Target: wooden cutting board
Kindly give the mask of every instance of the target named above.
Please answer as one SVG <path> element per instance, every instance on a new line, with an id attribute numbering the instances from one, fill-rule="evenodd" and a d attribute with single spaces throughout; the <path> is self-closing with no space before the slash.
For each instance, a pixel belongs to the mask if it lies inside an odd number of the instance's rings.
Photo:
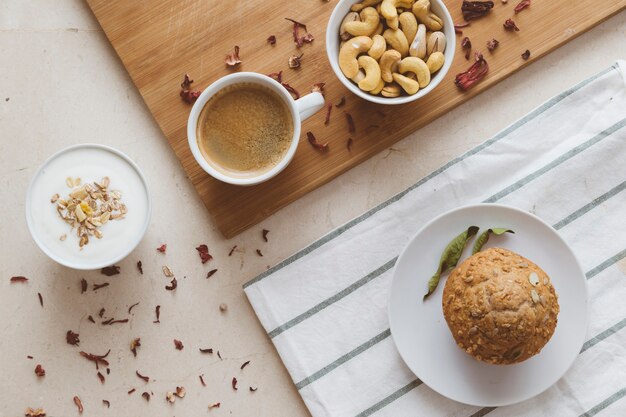
<path id="1" fill-rule="evenodd" d="M 227 237 L 231 237 L 262 220 L 276 211 L 370 157 L 525 66 L 625 8 L 626 0 L 532 0 L 531 7 L 514 16 L 513 9 L 519 0 L 509 0 L 506 5 L 497 0 L 492 13 L 463 29 L 463 36 L 469 36 L 475 50 L 482 50 L 490 66 L 488 76 L 469 92 L 461 93 L 453 84 L 454 75 L 467 69 L 471 62 L 466 60 L 458 44 L 454 63 L 446 78 L 430 95 L 416 102 L 400 106 L 375 105 L 351 95 L 336 78 L 329 65 L 325 51 L 325 32 L 327 20 L 338 0 L 272 0 L 258 1 L 229 0 L 86 0 L 93 11 L 221 232 Z M 329 126 L 324 125 L 325 111 L 321 111 L 304 123 L 300 145 L 292 162 L 281 174 L 266 183 L 250 187 L 239 187 L 221 183 L 206 174 L 196 163 L 187 145 L 186 124 L 190 106 L 179 99 L 180 84 L 185 73 L 191 74 L 196 89 L 204 88 L 217 79 L 234 71 L 226 67 L 223 58 L 239 45 L 242 63 L 235 71 L 252 71 L 266 74 L 283 70 L 283 79 L 304 95 L 314 83 L 325 82 L 327 103 L 338 103 L 344 95 L 347 103 L 341 108 L 333 108 Z M 304 23 L 315 37 L 314 42 L 297 49 L 292 38 L 292 24 L 283 18 L 292 18 Z M 330 142 L 329 150 L 323 154 L 308 144 L 305 134 L 311 130 L 321 142 Z M 462 0 L 444 0 L 456 23 L 463 22 L 460 9 Z M 288 69 L 288 57 L 304 52 L 301 69 Z M 512 16 L 521 30 L 513 33 L 504 31 L 501 23 Z M 501 44 L 493 54 L 486 51 L 485 43 L 494 36 Z M 356 133 L 349 134 L 345 113 L 351 114 L 356 124 Z M 266 40 L 271 34 L 277 37 L 276 45 L 270 46 Z M 532 57 L 525 62 L 520 55 L 528 48 Z M 350 153 L 345 145 L 350 136 L 354 141 Z"/>

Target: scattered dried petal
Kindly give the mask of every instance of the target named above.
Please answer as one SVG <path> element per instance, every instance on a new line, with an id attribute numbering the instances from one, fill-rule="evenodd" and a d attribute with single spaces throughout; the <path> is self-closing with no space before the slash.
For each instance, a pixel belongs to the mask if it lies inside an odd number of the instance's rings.
<path id="1" fill-rule="evenodd" d="M 280 72 L 271 73 L 267 75 L 269 77 L 280 83 L 282 83 L 282 71 L 278 71 Z"/>
<path id="2" fill-rule="evenodd" d="M 462 48 L 465 52 L 465 57 L 468 61 L 470 54 L 472 45 L 470 40 L 468 37 L 464 37 L 462 40 L 461 45 Z"/>
<path id="3" fill-rule="evenodd" d="M 174 341 L 173 341 L 177 350 L 182 350 L 184 347 L 183 343 L 180 340 L 174 339 Z"/>
<path id="4" fill-rule="evenodd" d="M 129 394 L 129 395 L 135 392 L 136 390 L 136 388 L 133 388 L 126 393 Z"/>
<path id="5" fill-rule="evenodd" d="M 101 269 L 101 273 L 107 276 L 111 276 L 116 275 L 120 273 L 120 267 L 115 265 L 110 265 L 112 266 L 105 267 Z"/>
<path id="6" fill-rule="evenodd" d="M 87 319 L 91 322 L 94 323 L 95 323 L 95 321 L 91 315 L 89 315 Z"/>
<path id="7" fill-rule="evenodd" d="M 530 7 L 531 3 L 531 0 L 523 0 L 518 3 L 514 9 L 515 14 L 519 13 L 519 12 L 528 7 Z"/>
<path id="8" fill-rule="evenodd" d="M 226 304 L 224 303 L 220 303 L 219 308 L 220 311 L 222 312 L 226 312 L 228 308 Z"/>
<path id="9" fill-rule="evenodd" d="M 282 86 L 292 95 L 294 99 L 299 99 L 300 97 L 300 95 L 298 91 L 287 83 L 281 83 Z"/>
<path id="10" fill-rule="evenodd" d="M 202 353 L 206 353 L 211 354 L 213 353 L 213 348 L 201 348 L 198 350 Z"/>
<path id="11" fill-rule="evenodd" d="M 195 248 L 198 252 L 201 259 L 202 263 L 203 264 L 209 261 L 214 258 L 209 254 L 208 246 L 204 244 L 201 245 Z"/>
<path id="12" fill-rule="evenodd" d="M 173 403 L 175 402 L 175 398 L 173 393 L 171 392 L 167 392 L 166 395 L 166 399 L 169 403 Z"/>
<path id="13" fill-rule="evenodd" d="M 107 320 L 102 322 L 101 324 L 105 325 L 109 325 L 121 323 L 125 323 L 129 322 L 129 319 L 124 319 L 118 320 L 111 318 Z"/>
<path id="14" fill-rule="evenodd" d="M 329 125 L 330 121 L 331 112 L 333 107 L 332 104 L 328 104 L 327 109 L 324 125 Z"/>
<path id="15" fill-rule="evenodd" d="M 128 309 L 128 314 L 131 314 L 132 309 L 136 306 L 139 305 L 139 302 L 132 304 Z"/>
<path id="16" fill-rule="evenodd" d="M 345 112 L 347 113 L 345 113 L 348 126 L 348 129 L 349 133 L 354 133 L 356 130 L 354 121 L 351 115 L 352 114 Z"/>
<path id="17" fill-rule="evenodd" d="M 142 261 L 138 261 L 137 264 L 137 269 L 138 269 L 140 274 L 143 275 Z"/>
<path id="18" fill-rule="evenodd" d="M 181 84 L 181 89 L 186 90 L 190 89 L 191 84 L 195 81 L 193 80 L 191 80 L 189 74 L 186 74 L 185 73 L 183 82 Z"/>
<path id="19" fill-rule="evenodd" d="M 461 9 L 463 17 L 467 21 L 477 19 L 488 14 L 494 6 L 493 1 L 470 1 L 464 0 L 462 4 Z"/>
<path id="20" fill-rule="evenodd" d="M 262 237 L 265 242 L 268 242 L 268 240 L 267 236 L 270 231 L 266 229 L 262 229 Z"/>
<path id="21" fill-rule="evenodd" d="M 159 246 L 156 250 L 162 253 L 165 253 L 167 248 L 167 244 L 161 244 L 163 245 Z"/>
<path id="22" fill-rule="evenodd" d="M 233 390 L 237 390 L 238 389 L 237 386 L 237 382 L 238 382 L 236 377 L 233 377 L 231 383 Z"/>
<path id="23" fill-rule="evenodd" d="M 328 148 L 328 143 L 322 144 L 319 143 L 312 132 L 308 131 L 310 132 L 306 132 L 307 137 L 310 144 L 316 149 L 320 150 L 324 150 Z"/>
<path id="24" fill-rule="evenodd" d="M 109 286 L 109 283 L 107 282 L 100 284 L 94 284 L 93 287 L 93 291 L 97 291 L 99 289 Z"/>
<path id="25" fill-rule="evenodd" d="M 136 370 L 136 375 L 140 378 L 145 382 L 148 383 L 149 381 L 149 377 L 142 375 L 137 371 Z"/>
<path id="26" fill-rule="evenodd" d="M 312 88 L 311 91 L 312 92 L 318 92 L 324 96 L 325 94 L 325 89 L 324 91 L 325 83 L 315 83 Z"/>
<path id="27" fill-rule="evenodd" d="M 257 391 L 258 387 L 254 387 L 254 389 L 251 385 L 249 388 L 249 391 L 253 392 Z"/>
<path id="28" fill-rule="evenodd" d="M 351 149 L 353 144 L 353 140 L 352 138 L 348 138 L 346 146 L 349 153 L 350 151 L 351 153 Z"/>
<path id="29" fill-rule="evenodd" d="M 202 385 L 206 387 L 206 384 L 203 378 L 203 374 L 201 375 L 199 375 L 199 379 Z"/>
<path id="30" fill-rule="evenodd" d="M 177 287 L 177 282 L 176 278 L 173 278 L 169 285 L 166 285 L 165 288 L 166 290 L 171 291 L 175 290 Z"/>
<path id="31" fill-rule="evenodd" d="M 504 29 L 508 31 L 520 31 L 516 24 L 511 18 L 507 19 L 503 25 Z"/>
<path id="32" fill-rule="evenodd" d="M 256 252 L 258 256 L 263 257 L 263 255 L 260 249 L 256 249 Z"/>
<path id="33" fill-rule="evenodd" d="M 476 60 L 468 70 L 464 72 L 457 74 L 455 78 L 455 84 L 460 90 L 465 91 L 471 88 L 482 79 L 487 74 L 489 67 L 487 62 L 482 55 L 478 53 L 476 56 Z"/>
<path id="34" fill-rule="evenodd" d="M 499 41 L 494 38 L 487 42 L 487 49 L 491 52 L 496 49 L 499 45 Z"/>
<path id="35" fill-rule="evenodd" d="M 147 401 L 151 400 L 150 399 L 150 394 L 148 392 L 144 392 L 140 395 Z"/>
<path id="36" fill-rule="evenodd" d="M 93 361 L 96 365 L 96 369 L 98 369 L 100 364 L 107 366 L 109 365 L 109 362 L 105 359 L 108 355 L 110 352 L 110 348 L 105 355 L 97 355 L 80 351 L 80 355 L 91 361 Z"/>
<path id="37" fill-rule="evenodd" d="M 186 394 L 185 388 L 181 386 L 182 387 L 178 387 L 177 385 L 174 395 L 175 395 L 180 398 L 184 398 Z"/>
<path id="38" fill-rule="evenodd" d="M 168 266 L 164 266 L 163 265 L 162 270 L 164 274 L 167 278 L 171 278 L 175 276 L 174 275 L 170 268 Z"/>
<path id="39" fill-rule="evenodd" d="M 181 98 L 187 103 L 191 104 L 195 102 L 202 92 L 201 90 L 194 91 L 192 90 L 182 90 L 180 93 Z"/>
<path id="40" fill-rule="evenodd" d="M 110 401 L 106 400 L 102 400 L 102 403 L 108 407 L 106 408 L 110 408 Z"/>
<path id="41" fill-rule="evenodd" d="M 46 374 L 44 369 L 41 364 L 37 364 L 34 371 L 35 373 L 38 377 L 42 377 Z"/>
<path id="42" fill-rule="evenodd" d="M 66 342 L 71 345 L 79 345 L 80 341 L 79 338 L 79 334 L 74 332 L 70 330 L 68 330 L 66 334 Z"/>
<path id="43" fill-rule="evenodd" d="M 248 365 L 249 365 L 250 361 L 249 359 L 248 361 L 244 362 L 240 367 L 241 371 L 242 370 Z"/>
<path id="44" fill-rule="evenodd" d="M 346 100 L 345 96 L 342 96 L 340 100 L 335 106 L 338 108 L 340 108 L 345 105 L 346 101 Z"/>
<path id="45" fill-rule="evenodd" d="M 27 355 L 28 360 L 29 359 L 33 359 L 33 356 L 29 355 Z"/>
<path id="46" fill-rule="evenodd" d="M 81 294 L 86 292 L 88 287 L 88 285 L 87 281 L 83 278 L 81 280 Z"/>
<path id="47" fill-rule="evenodd" d="M 527 49 L 521 56 L 524 60 L 528 60 L 529 59 L 531 54 L 529 50 Z"/>
<path id="48" fill-rule="evenodd" d="M 98 315 L 101 319 L 103 317 L 105 312 L 105 308 L 101 308 L 99 311 Z"/>
<path id="49" fill-rule="evenodd" d="M 130 344 L 130 349 L 134 356 L 135 358 L 137 355 L 137 348 L 141 346 L 140 339 L 141 338 L 136 338 L 132 340 Z"/>
<path id="50" fill-rule="evenodd" d="M 288 64 L 289 68 L 295 69 L 300 67 L 301 65 L 301 60 L 304 54 L 303 52 L 300 56 L 292 55 L 288 60 Z"/>
<path id="51" fill-rule="evenodd" d="M 207 279 L 214 275 L 218 270 L 219 269 L 213 269 L 208 272 L 206 277 Z"/>
<path id="52" fill-rule="evenodd" d="M 311 43 L 314 39 L 313 35 L 309 34 L 305 25 L 299 22 L 289 18 L 285 19 L 293 23 L 293 38 L 295 43 L 298 48 L 302 47 L 304 43 Z M 306 34 L 300 37 L 300 29 L 305 30 Z"/>
<path id="53" fill-rule="evenodd" d="M 44 305 L 43 302 L 43 298 L 41 294 L 42 293 L 38 293 L 38 296 L 41 307 L 45 306 Z"/>
<path id="54" fill-rule="evenodd" d="M 237 245 L 234 245 L 231 249 L 228 255 L 229 257 L 232 256 L 232 255 L 237 247 Z"/>
<path id="55" fill-rule="evenodd" d="M 28 278 L 27 278 L 23 276 L 15 276 L 10 278 L 10 282 L 13 283 L 23 283 L 28 281 Z"/>
<path id="56" fill-rule="evenodd" d="M 104 384 L 105 382 L 105 378 L 103 374 L 100 374 L 102 373 L 98 371 L 97 374 L 98 378 L 99 378 L 101 383 Z"/>
<path id="57" fill-rule="evenodd" d="M 154 323 L 160 323 L 160 305 L 157 305 L 155 308 L 155 310 L 156 320 L 152 322 Z"/>
<path id="58" fill-rule="evenodd" d="M 222 359 L 221 355 L 219 350 L 218 349 L 217 354 L 218 358 L 221 359 Z"/>
<path id="59" fill-rule="evenodd" d="M 29 407 L 29 408 L 26 409 L 25 413 L 25 417 L 46 417 L 46 413 L 44 409 L 42 408 L 33 409 Z"/>
<path id="60" fill-rule="evenodd" d="M 212 404 L 208 406 L 209 410 L 213 408 L 219 408 L 221 403 L 219 402 Z"/>
<path id="61" fill-rule="evenodd" d="M 275 45 L 276 43 L 276 37 L 275 35 L 271 35 L 267 38 L 267 42 L 271 45 Z"/>
<path id="62" fill-rule="evenodd" d="M 233 67 L 241 63 L 242 62 L 239 56 L 239 46 L 235 45 L 233 53 L 229 53 L 225 58 L 225 62 L 227 66 Z"/>
<path id="63" fill-rule="evenodd" d="M 78 396 L 74 396 L 73 400 L 77 407 L 80 414 L 81 412 L 81 415 L 84 409 L 81 401 L 79 397 Z"/>

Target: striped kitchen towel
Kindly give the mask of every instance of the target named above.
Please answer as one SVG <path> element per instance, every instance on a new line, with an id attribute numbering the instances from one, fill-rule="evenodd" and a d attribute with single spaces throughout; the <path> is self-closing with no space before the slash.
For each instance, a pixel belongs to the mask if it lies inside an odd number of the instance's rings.
<path id="1" fill-rule="evenodd" d="M 281 357 L 313 417 L 390 416 L 560 416 L 626 416 L 626 334 L 626 147 L 626 61 L 622 61 L 556 96 L 482 144 L 450 162 L 402 192 L 342 226 L 245 284 L 244 289 L 255 311 Z M 387 313 L 388 295 L 395 259 L 413 234 L 432 218 L 457 206 L 480 202 L 497 202 L 530 211 L 553 225 L 577 254 L 589 280 L 590 322 L 587 341 L 573 366 L 560 381 L 539 396 L 519 404 L 498 408 L 481 408 L 450 401 L 428 388 L 405 366 L 391 339 Z"/>

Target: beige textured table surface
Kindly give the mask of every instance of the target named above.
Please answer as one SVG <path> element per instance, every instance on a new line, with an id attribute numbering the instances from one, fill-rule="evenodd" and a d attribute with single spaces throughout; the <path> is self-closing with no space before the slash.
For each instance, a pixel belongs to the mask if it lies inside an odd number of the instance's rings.
<path id="1" fill-rule="evenodd" d="M 554 94 L 626 57 L 626 13 L 615 17 L 356 168 L 230 241 L 220 236 L 125 71 L 86 5 L 80 0 L 2 0 L 0 4 L 0 242 L 0 417 L 21 416 L 26 407 L 44 407 L 50 416 L 78 416 L 72 397 L 80 396 L 87 416 L 308 416 L 306 410 L 270 342 L 265 335 L 240 287 L 244 282 L 339 225 L 389 197 L 447 161 L 483 141 Z M 72 271 L 48 261 L 30 238 L 23 215 L 27 183 L 44 158 L 65 146 L 85 142 L 104 143 L 124 151 L 142 167 L 151 187 L 154 209 L 151 225 L 141 245 L 121 263 L 122 273 L 109 279 L 97 272 Z M 80 350 L 100 354 L 110 349 L 110 373 L 101 385 L 93 364 L 79 355 Z M 129 323 L 109 326 L 91 324 L 86 318 L 106 307 L 105 317 L 127 318 L 127 308 L 136 301 Z M 176 292 L 167 292 L 161 266 L 168 265 L 180 279 Z M 206 242 L 215 260 L 202 266 L 194 247 Z M 183 385 L 188 395 L 168 405 L 165 393 Z M 64 335 L 70 329 L 80 334 L 80 347 L 69 346 Z M 142 338 L 136 359 L 130 352 L 129 342 L 136 337 Z M 18 274 L 31 278 L 27 284 L 9 284 L 9 278 Z M 197 352 L 199 347 L 213 347 L 223 358 Z M 155 305 L 161 305 L 161 324 L 153 324 Z M 111 285 L 94 293 L 91 284 L 108 281 Z M 47 375 L 38 379 L 33 370 L 40 362 Z M 81 295 L 80 278 L 90 282 L 90 291 Z M 174 348 L 173 339 L 180 339 L 186 347 L 180 352 Z M 155 393 L 149 404 L 140 396 L 143 391 Z M 147 385 L 134 374 L 136 370 L 151 378 Z M 260 238 L 263 227 L 270 230 L 268 244 Z M 169 245 L 164 255 L 154 249 L 162 243 Z M 144 275 L 137 273 L 136 261 L 143 261 Z M 206 272 L 215 267 L 219 271 L 207 281 Z M 222 407 L 208 411 L 208 405 L 220 401 Z M 231 389 L 232 377 L 237 377 L 239 390 Z M 228 311 L 220 314 L 219 303 L 227 303 Z M 44 307 L 39 306 L 37 292 L 43 295 Z M 239 246 L 230 258 L 228 253 L 233 244 Z M 198 375 L 203 374 L 207 387 L 201 386 Z M 238 368 L 249 359 L 250 363 L 243 371 Z M 110 400 L 110 410 L 101 400 Z"/>

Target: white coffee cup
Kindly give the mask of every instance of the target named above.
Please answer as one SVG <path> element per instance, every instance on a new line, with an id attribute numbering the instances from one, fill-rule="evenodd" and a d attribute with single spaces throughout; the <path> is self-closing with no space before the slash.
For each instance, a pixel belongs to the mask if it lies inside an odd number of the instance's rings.
<path id="1" fill-rule="evenodd" d="M 277 175 L 290 163 L 298 146 L 301 129 L 301 122 L 320 110 L 324 105 L 324 99 L 321 93 L 315 92 L 306 95 L 295 101 L 289 93 L 281 84 L 266 75 L 249 72 L 239 72 L 220 78 L 204 90 L 193 105 L 188 120 L 187 127 L 188 143 L 194 157 L 203 170 L 213 177 L 224 182 L 237 185 L 251 185 L 263 182 Z M 256 176 L 246 177 L 239 177 L 231 176 L 213 167 L 204 157 L 199 148 L 197 136 L 197 125 L 202 110 L 212 96 L 227 86 L 241 83 L 252 83 L 261 85 L 270 89 L 281 97 L 289 109 L 293 126 L 293 135 L 290 146 L 281 160 L 270 169 Z"/>

